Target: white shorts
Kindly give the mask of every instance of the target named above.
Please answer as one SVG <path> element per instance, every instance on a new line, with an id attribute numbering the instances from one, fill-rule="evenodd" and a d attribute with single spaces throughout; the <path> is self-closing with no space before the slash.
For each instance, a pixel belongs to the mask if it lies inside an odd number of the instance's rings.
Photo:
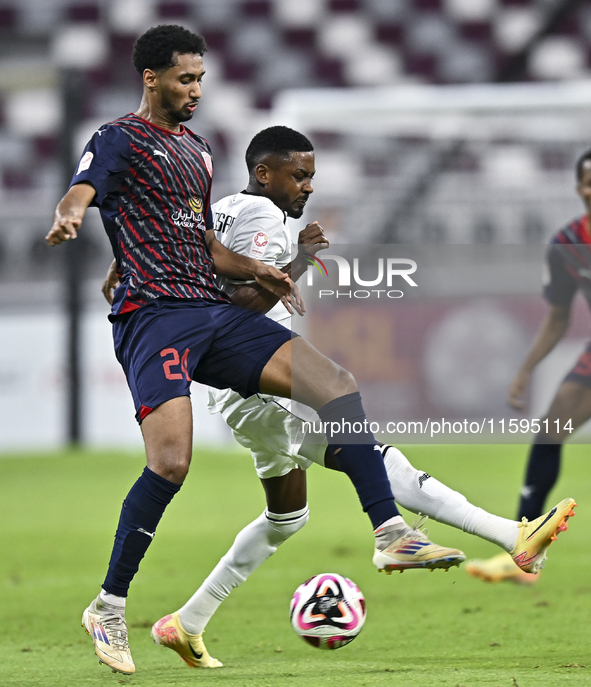
<path id="1" fill-rule="evenodd" d="M 298 467 L 306 470 L 313 462 L 324 466 L 324 455 L 328 444 L 325 440 L 320 443 L 304 443 L 304 436 L 300 429 L 301 419 L 289 412 L 290 400 L 262 395 L 255 395 L 246 399 L 231 390 L 210 390 L 209 413 L 220 412 L 240 444 L 251 451 L 257 474 L 260 479 L 282 476 Z"/>

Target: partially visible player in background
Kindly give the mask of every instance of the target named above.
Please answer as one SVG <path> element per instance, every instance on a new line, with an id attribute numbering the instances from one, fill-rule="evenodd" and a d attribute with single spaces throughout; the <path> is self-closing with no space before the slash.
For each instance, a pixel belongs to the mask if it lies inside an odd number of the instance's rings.
<path id="1" fill-rule="evenodd" d="M 586 214 L 570 223 L 552 238 L 547 253 L 547 270 L 544 287 L 544 296 L 548 303 L 548 310 L 525 359 L 510 386 L 508 397 L 509 405 L 518 410 L 525 409 L 525 399 L 534 369 L 555 347 L 565 335 L 569 327 L 573 300 L 576 293 L 580 289 L 591 308 L 591 149 L 580 156 L 576 164 L 577 192 L 585 206 Z M 542 514 L 547 496 L 555 484 L 559 475 L 563 442 L 578 428 L 591 418 L 591 341 L 574 366 L 561 383 L 541 424 L 542 428 L 531 447 L 517 518 L 535 519 Z M 533 582 L 537 578 L 521 571 L 507 554 L 501 554 L 489 559 L 472 561 L 465 567 L 470 574 L 481 579 L 494 582 L 506 580 L 521 583 Z"/>
<path id="2" fill-rule="evenodd" d="M 204 661 L 196 656 L 202 651 L 201 634 L 218 607 L 234 588 L 240 585 L 285 541 L 305 525 L 308 519 L 305 469 L 314 463 L 339 470 L 325 441 L 320 444 L 305 443 L 302 435 L 295 437 L 299 419 L 291 414 L 289 400 L 258 394 L 246 399 L 231 390 L 210 389 L 210 411 L 221 413 L 239 443 L 250 449 L 266 495 L 267 509 L 238 534 L 233 545 L 193 596 L 181 609 L 160 619 L 153 627 L 152 634 L 157 644 L 173 648 L 190 667 L 204 667 Z M 213 205 L 216 238 L 230 250 L 258 259 L 288 272 L 294 281 L 308 268 L 304 256 L 329 246 L 321 228 L 315 221 L 299 233 L 299 252 L 291 263 L 291 234 L 285 219 L 301 217 L 308 195 L 313 192 L 314 158 L 310 141 L 300 133 L 286 127 L 276 126 L 263 130 L 253 138 L 245 154 L 250 181 L 245 191 L 222 199 Z M 416 470 L 396 447 L 382 445 L 381 450 L 392 490 L 400 505 L 495 543 L 518 558 L 522 568 L 535 571 L 543 562 L 550 539 L 565 523 L 572 510 L 573 499 L 565 499 L 541 528 L 536 522 L 523 525 L 491 514 L 469 503 L 463 495 L 450 489 L 423 471 Z M 381 563 L 388 570 L 447 567 L 461 561 L 461 552 L 431 544 L 422 532 L 415 529 L 400 541 L 388 560 Z M 263 312 L 284 325 L 290 326 L 289 315 L 277 300 L 254 282 L 221 278 L 219 282 L 235 303 Z M 112 265 L 103 289 L 108 301 L 117 282 L 116 271 Z"/>

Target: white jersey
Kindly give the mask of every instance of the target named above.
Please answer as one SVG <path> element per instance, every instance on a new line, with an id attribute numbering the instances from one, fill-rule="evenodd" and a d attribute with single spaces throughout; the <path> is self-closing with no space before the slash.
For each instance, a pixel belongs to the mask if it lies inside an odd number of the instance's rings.
<path id="1" fill-rule="evenodd" d="M 238 193 L 221 199 L 212 206 L 215 236 L 223 245 L 234 252 L 254 258 L 281 269 L 291 261 L 291 234 L 286 221 L 286 214 L 269 199 L 265 197 L 246 193 Z M 230 389 L 222 390 L 210 388 L 208 407 L 211 413 L 220 412 L 231 403 L 245 400 Z M 291 328 L 291 317 L 283 304 L 279 301 L 266 315 L 286 327 Z M 251 282 L 232 280 L 225 277 L 217 277 L 218 284 L 229 296 L 238 285 Z"/>
<path id="2" fill-rule="evenodd" d="M 281 210 L 268 198 L 246 193 L 239 193 L 221 199 L 212 206 L 215 236 L 227 248 L 235 252 L 274 266 L 280 269 L 290 263 L 292 250 L 291 235 L 286 219 L 286 214 Z M 266 315 L 290 329 L 290 316 L 283 304 L 279 301 Z M 218 284 L 225 292 L 231 295 L 236 286 L 248 282 L 232 280 L 225 277 L 217 277 Z"/>
<path id="3" fill-rule="evenodd" d="M 239 443 L 251 451 L 259 478 L 264 479 L 281 476 L 298 467 L 306 469 L 314 462 L 323 465 L 326 443 L 310 443 L 300 428 L 300 419 L 291 414 L 291 400 L 258 394 L 245 399 L 232 389 L 221 390 L 209 388 L 209 413 L 221 413 Z M 280 269 L 291 261 L 291 234 L 286 221 L 286 215 L 270 200 L 265 197 L 241 193 L 223 198 L 212 206 L 216 238 L 226 247 L 236 252 L 262 261 Z M 267 315 L 290 329 L 290 315 L 280 301 Z M 229 295 L 242 282 L 224 278 L 217 281 Z"/>

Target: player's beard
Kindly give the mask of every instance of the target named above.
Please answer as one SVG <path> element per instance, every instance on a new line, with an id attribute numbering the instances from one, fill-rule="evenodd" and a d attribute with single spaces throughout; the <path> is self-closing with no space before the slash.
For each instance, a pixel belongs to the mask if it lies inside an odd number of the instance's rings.
<path id="1" fill-rule="evenodd" d="M 189 121 L 192 117 L 194 113 L 192 112 L 185 111 L 182 109 L 175 109 L 174 105 L 170 99 L 163 94 L 162 97 L 162 107 L 173 120 L 179 123 Z"/>
<path id="2" fill-rule="evenodd" d="M 299 219 L 303 214 L 306 206 L 298 202 L 294 202 L 291 207 L 291 211 L 287 214 L 291 217 L 295 219 Z"/>
<path id="3" fill-rule="evenodd" d="M 173 119 L 179 123 L 183 123 L 192 119 L 194 112 L 187 112 L 183 110 L 168 110 L 169 114 Z"/>

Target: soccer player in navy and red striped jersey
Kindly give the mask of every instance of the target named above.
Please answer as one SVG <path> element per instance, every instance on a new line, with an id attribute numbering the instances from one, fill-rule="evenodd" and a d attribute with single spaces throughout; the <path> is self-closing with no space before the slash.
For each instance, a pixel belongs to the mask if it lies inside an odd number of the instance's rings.
<path id="1" fill-rule="evenodd" d="M 129 114 L 101 127 L 85 148 L 71 185 L 87 183 L 96 191 L 91 204 L 98 207 L 114 253 L 122 283 L 116 294 L 113 316 L 130 312 L 159 297 L 206 300 L 211 302 L 228 303 L 228 298 L 216 285 L 212 272 L 213 259 L 207 246 L 206 229 L 211 227 L 210 188 L 212 173 L 212 157 L 210 148 L 205 140 L 180 124 L 178 131 L 171 131 L 147 121 L 137 114 Z"/>
<path id="2" fill-rule="evenodd" d="M 299 337 L 261 313 L 235 306 L 216 286 L 213 275 L 257 283 L 280 298 L 289 311 L 303 312 L 303 304 L 288 274 L 255 259 L 233 253 L 215 239 L 210 208 L 212 164 L 209 145 L 182 124 L 191 119 L 201 97 L 204 39 L 179 26 L 160 26 L 149 30 L 135 43 L 133 62 L 144 83 L 140 109 L 98 129 L 83 153 L 69 189 L 57 207 L 52 228 L 46 238 L 51 246 L 75 238 L 89 204 L 98 206 L 114 252 L 120 284 L 115 293 L 111 317 L 116 354 L 126 374 L 145 442 L 147 466 L 124 500 L 107 574 L 99 595 L 84 612 L 83 622 L 101 662 L 126 675 L 136 671 L 129 649 L 124 613 L 128 588 L 151 541 L 164 510 L 180 488 L 190 466 L 192 442 L 192 415 L 188 389 L 193 380 L 219 388 L 232 388 L 246 398 L 258 392 L 292 398 L 314 408 L 330 430 L 329 442 L 339 468 L 349 476 L 373 525 L 377 553 L 384 569 L 399 540 L 411 531 L 396 509 L 382 457 L 368 426 L 355 379 Z M 199 634 L 189 645 L 200 666 L 215 667 L 221 664 L 209 656 Z M 299 192 L 293 207 L 302 214 L 308 193 Z M 310 165 L 310 153 L 302 152 L 302 165 Z M 460 555 L 447 565 L 464 560 Z"/>
<path id="3" fill-rule="evenodd" d="M 554 235 L 547 250 L 544 296 L 548 304 L 548 310 L 525 359 L 510 386 L 508 400 L 513 409 L 522 410 L 525 406 L 525 397 L 534 369 L 552 351 L 568 330 L 574 296 L 579 289 L 591 308 L 591 149 L 580 156 L 576 164 L 577 192 L 585 206 L 586 214 L 570 223 Z M 545 500 L 558 479 L 563 441 L 591 417 L 591 341 L 560 385 L 541 424 L 542 429 L 531 448 L 520 500 L 517 519 L 526 518 L 531 521 L 543 513 Z M 488 581 L 508 580 L 520 582 L 536 580 L 533 576 L 523 573 L 505 553 L 486 560 L 469 562 L 467 572 Z"/>

